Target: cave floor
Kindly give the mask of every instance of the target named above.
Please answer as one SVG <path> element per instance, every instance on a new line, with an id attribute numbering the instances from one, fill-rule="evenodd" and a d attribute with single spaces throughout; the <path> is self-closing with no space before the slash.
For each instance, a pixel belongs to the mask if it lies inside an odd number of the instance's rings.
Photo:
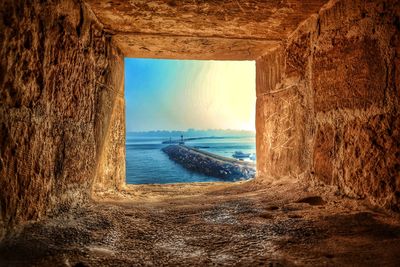
<path id="1" fill-rule="evenodd" d="M 0 266 L 193 266 L 226 265 L 253 266 L 257 265 L 278 266 L 316 265 L 325 266 L 351 265 L 356 266 L 400 266 L 400 220 L 398 215 L 387 213 L 370 205 L 367 201 L 344 198 L 336 194 L 334 189 L 316 186 L 310 187 L 305 184 L 284 179 L 271 183 L 260 184 L 255 181 L 223 184 L 166 185 L 130 186 L 118 194 L 99 194 L 94 201 L 67 213 L 62 213 L 42 221 L 26 225 L 17 235 L 6 239 L 0 246 Z"/>

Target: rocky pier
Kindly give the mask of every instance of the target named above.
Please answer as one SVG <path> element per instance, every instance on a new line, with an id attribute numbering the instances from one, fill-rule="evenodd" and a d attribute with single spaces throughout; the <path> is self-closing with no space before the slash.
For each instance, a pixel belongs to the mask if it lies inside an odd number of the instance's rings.
<path id="1" fill-rule="evenodd" d="M 207 175 L 225 179 L 230 179 L 234 180 L 254 178 L 256 173 L 256 168 L 254 163 L 241 161 L 220 156 L 183 145 L 170 145 L 161 149 L 166 153 L 170 159 L 181 165 L 186 169 Z"/>

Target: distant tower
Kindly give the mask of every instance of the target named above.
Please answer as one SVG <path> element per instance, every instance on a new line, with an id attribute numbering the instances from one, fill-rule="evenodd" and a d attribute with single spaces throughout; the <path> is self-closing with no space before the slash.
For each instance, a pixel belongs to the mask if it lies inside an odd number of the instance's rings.
<path id="1" fill-rule="evenodd" d="M 181 141 L 180 139 L 179 145 L 184 145 L 184 142 L 183 135 L 181 135 Z"/>

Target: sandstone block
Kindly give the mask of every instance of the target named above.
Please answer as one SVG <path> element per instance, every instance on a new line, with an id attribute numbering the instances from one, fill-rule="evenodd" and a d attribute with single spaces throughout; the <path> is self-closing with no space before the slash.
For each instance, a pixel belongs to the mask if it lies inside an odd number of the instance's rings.
<path id="1" fill-rule="evenodd" d="M 346 125 L 344 129 L 343 140 L 343 180 L 341 182 L 345 192 L 355 194 L 362 197 L 368 196 L 375 203 L 391 209 L 399 211 L 400 173 L 400 116 L 397 114 L 380 114 L 372 117 L 365 122 L 359 121 L 354 121 Z"/>
<path id="2" fill-rule="evenodd" d="M 333 127 L 328 125 L 322 125 L 318 130 L 316 134 L 313 155 L 313 159 L 314 175 L 320 180 L 327 184 L 333 184 L 333 174 L 335 151 L 335 133 Z"/>
<path id="3" fill-rule="evenodd" d="M 259 175 L 281 176 L 300 173 L 306 169 L 310 153 L 307 142 L 308 136 L 306 116 L 303 99 L 296 86 L 292 88 L 272 94 L 265 95 L 257 100 L 257 170 Z"/>
<path id="4" fill-rule="evenodd" d="M 348 39 L 344 36 L 338 37 L 328 37 L 332 39 L 332 46 L 321 49 L 315 52 L 313 66 L 312 70 L 313 74 L 313 82 L 315 93 L 315 102 L 314 106 L 316 111 L 328 111 L 333 109 L 348 108 L 354 108 L 359 109 L 366 108 L 374 104 L 381 106 L 385 95 L 385 80 L 387 75 L 385 65 L 380 51 L 378 42 L 367 37 L 359 39 Z"/>

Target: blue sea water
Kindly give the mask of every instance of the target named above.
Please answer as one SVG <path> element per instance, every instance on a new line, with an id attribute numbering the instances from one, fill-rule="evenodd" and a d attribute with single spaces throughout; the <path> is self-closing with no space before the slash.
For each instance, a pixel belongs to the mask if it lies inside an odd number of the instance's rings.
<path id="1" fill-rule="evenodd" d="M 127 132 L 126 141 L 126 182 L 129 184 L 151 184 L 155 183 L 160 184 L 171 183 L 194 182 L 228 181 L 227 180 L 209 176 L 189 171 L 178 164 L 170 160 L 166 154 L 160 150 L 166 145 L 161 143 L 167 139 L 164 137 L 144 136 L 132 135 Z M 235 151 L 241 151 L 245 153 L 255 153 L 255 136 L 237 137 L 232 137 L 226 136 L 226 137 L 215 139 L 204 139 L 188 141 L 185 144 L 189 146 L 199 147 L 208 147 L 199 149 L 230 158 Z"/>

